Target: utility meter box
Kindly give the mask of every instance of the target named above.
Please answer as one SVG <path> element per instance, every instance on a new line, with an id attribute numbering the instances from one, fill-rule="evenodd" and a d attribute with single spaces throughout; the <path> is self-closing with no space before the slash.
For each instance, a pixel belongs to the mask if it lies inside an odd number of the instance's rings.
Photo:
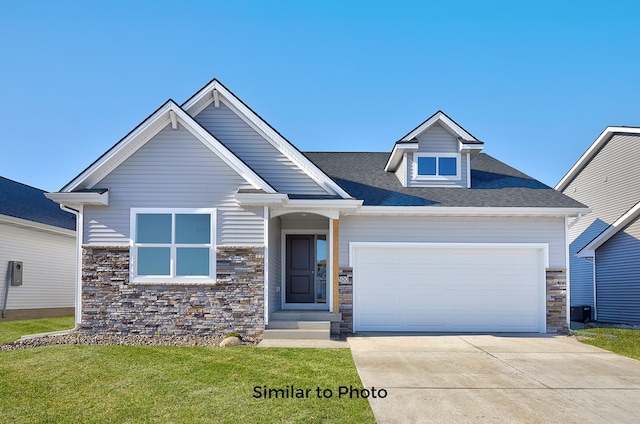
<path id="1" fill-rule="evenodd" d="M 21 286 L 23 281 L 23 261 L 10 261 L 9 266 L 11 275 L 10 280 L 12 286 Z"/>

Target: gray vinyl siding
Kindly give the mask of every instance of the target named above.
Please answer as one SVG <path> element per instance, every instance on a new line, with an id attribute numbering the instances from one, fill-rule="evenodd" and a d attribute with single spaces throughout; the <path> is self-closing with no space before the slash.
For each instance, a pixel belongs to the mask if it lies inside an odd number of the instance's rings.
<path id="1" fill-rule="evenodd" d="M 268 309 L 269 313 L 276 311 L 281 309 L 281 293 L 280 289 L 282 284 L 282 280 L 281 229 L 280 218 L 275 217 L 269 220 L 269 255 L 268 302 Z"/>
<path id="2" fill-rule="evenodd" d="M 455 154 L 459 153 L 459 143 L 456 137 L 447 131 L 441 124 L 436 124 L 430 128 L 418 137 L 418 149 L 417 153 L 430 153 L 437 154 L 442 153 Z M 417 187 L 434 186 L 457 186 L 466 187 L 468 170 L 466 155 L 461 155 L 460 160 L 460 180 L 414 180 L 417 164 L 415 160 L 415 153 L 408 153 L 407 167 L 409 186 Z"/>
<path id="3" fill-rule="evenodd" d="M 406 186 L 407 182 L 406 178 L 407 174 L 407 154 L 405 153 L 402 158 L 400 163 L 397 168 L 395 172 L 396 177 L 397 177 L 402 185 L 402 186 Z"/>
<path id="4" fill-rule="evenodd" d="M 640 150 L 637 148 L 640 142 L 640 137 L 632 135 L 615 135 L 609 140 L 565 189 L 563 193 L 581 202 L 591 208 L 592 212 L 582 217 L 574 226 L 569 229 L 571 306 L 588 305 L 594 307 L 594 279 L 592 263 L 585 259 L 576 257 L 575 253 L 588 243 L 640 200 L 640 175 L 637 171 L 637 165 L 640 161 Z"/>
<path id="5" fill-rule="evenodd" d="M 204 127 L 278 191 L 282 193 L 293 194 L 326 195 L 326 191 L 285 156 L 222 102 L 219 108 L 215 108 L 213 104 L 206 108 L 196 116 L 195 120 Z"/>
<path id="6" fill-rule="evenodd" d="M 444 127 L 439 124 L 435 124 L 417 138 L 419 146 L 418 152 L 441 153 L 459 153 L 459 148 L 457 138 L 446 130 Z"/>
<path id="7" fill-rule="evenodd" d="M 75 281 L 76 259 L 75 237 L 57 234 L 6 224 L 0 222 L 0 272 L 2 284 L 0 284 L 0 299 L 4 299 L 5 281 L 9 261 L 23 261 L 23 284 L 19 286 L 10 286 L 8 291 L 7 310 L 24 309 L 61 308 L 75 307 Z"/>
<path id="8" fill-rule="evenodd" d="M 618 233 L 596 250 L 597 303 L 597 317 L 599 321 L 607 322 L 633 324 L 640 324 L 640 221 L 636 221 Z"/>
<path id="9" fill-rule="evenodd" d="M 240 188 L 250 188 L 249 184 L 221 159 L 180 125 L 179 130 L 173 130 L 168 126 L 159 133 L 96 185 L 102 188 L 109 188 L 110 202 L 109 207 L 85 206 L 84 232 L 84 243 L 99 245 L 129 245 L 130 208 L 139 207 L 168 208 L 217 208 L 217 245 L 264 245 L 264 221 L 262 208 L 238 208 L 233 194 Z"/>
<path id="10" fill-rule="evenodd" d="M 340 219 L 339 266 L 344 267 L 349 265 L 349 242 L 412 242 L 455 243 L 549 243 L 550 267 L 565 268 L 566 259 L 564 239 L 564 218 L 507 217 L 374 217 L 348 216 Z"/>

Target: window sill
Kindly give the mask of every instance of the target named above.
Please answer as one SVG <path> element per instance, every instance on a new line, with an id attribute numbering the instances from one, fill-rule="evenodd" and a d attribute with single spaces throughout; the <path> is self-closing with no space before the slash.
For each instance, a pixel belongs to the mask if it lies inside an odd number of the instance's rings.
<path id="1" fill-rule="evenodd" d="M 164 279 L 162 277 L 154 278 L 146 278 L 136 278 L 129 282 L 130 285 L 214 285 L 218 284 L 217 280 L 209 278 L 204 278 L 190 279 L 186 278 Z"/>

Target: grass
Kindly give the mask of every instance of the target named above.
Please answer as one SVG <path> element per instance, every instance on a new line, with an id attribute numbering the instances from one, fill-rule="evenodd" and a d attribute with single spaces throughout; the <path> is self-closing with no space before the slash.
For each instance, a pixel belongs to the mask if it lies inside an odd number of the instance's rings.
<path id="1" fill-rule="evenodd" d="M 271 423 L 346 422 L 375 423 L 367 398 L 353 399 L 346 396 L 338 397 L 339 386 L 362 388 L 350 351 L 346 349 L 300 349 L 241 347 L 232 348 L 133 346 L 52 346 L 39 348 L 0 352 L 0 415 L 4 422 L 21 423 L 110 423 L 236 423 L 240 422 Z M 309 398 L 256 398 L 254 387 L 284 388 L 292 385 L 296 388 L 309 389 Z M 330 399 L 318 398 L 317 387 L 331 390 L 334 394 Z"/>
<path id="2" fill-rule="evenodd" d="M 69 316 L 65 317 L 10 321 L 0 323 L 0 343 L 7 343 L 17 340 L 24 335 L 36 334 L 55 331 L 70 329 L 74 327 L 74 316 Z"/>
<path id="3" fill-rule="evenodd" d="M 578 333 L 581 337 L 581 342 L 598 347 L 629 357 L 640 360 L 640 330 L 612 328 L 589 328 L 581 331 L 584 333 L 594 333 L 595 335 L 586 335 Z"/>

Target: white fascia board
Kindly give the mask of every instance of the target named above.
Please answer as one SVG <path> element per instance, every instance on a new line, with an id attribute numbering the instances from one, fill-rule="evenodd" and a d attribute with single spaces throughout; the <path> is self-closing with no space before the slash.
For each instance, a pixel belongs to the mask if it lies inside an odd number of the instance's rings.
<path id="1" fill-rule="evenodd" d="M 109 206 L 109 191 L 107 190 L 102 193 L 94 192 L 55 192 L 45 193 L 45 197 L 59 204 L 69 206 L 86 205 Z"/>
<path id="2" fill-rule="evenodd" d="M 465 143 L 461 140 L 459 139 L 458 141 L 459 145 L 459 149 L 460 153 L 463 153 L 478 152 L 483 150 L 484 146 L 483 144 L 469 143 Z"/>
<path id="3" fill-rule="evenodd" d="M 452 120 L 441 111 L 438 112 L 404 137 L 403 137 L 402 141 L 408 141 L 417 137 L 436 123 L 439 122 L 447 127 L 461 138 L 468 140 L 473 140 L 477 141 L 478 140 Z"/>
<path id="4" fill-rule="evenodd" d="M 227 106 L 275 148 L 302 170 L 312 179 L 330 194 L 338 195 L 348 200 L 351 196 L 299 151 L 288 141 L 268 124 L 218 81 L 214 79 L 211 83 L 206 86 L 184 104 L 184 109 L 194 116 L 214 101 L 212 93 L 214 89 L 218 92 L 219 100 Z"/>
<path id="5" fill-rule="evenodd" d="M 525 207 L 446 207 L 412 206 L 361 206 L 353 215 L 379 215 L 402 216 L 564 216 L 575 216 L 590 212 L 590 209 L 582 208 L 547 208 Z"/>
<path id="6" fill-rule="evenodd" d="M 363 200 L 345 199 L 289 199 L 281 205 L 275 206 L 270 209 L 270 216 L 275 217 L 292 213 L 311 213 L 321 215 L 333 219 L 339 219 L 341 214 L 353 214 L 362 204 Z"/>
<path id="7" fill-rule="evenodd" d="M 61 235 L 69 237 L 75 237 L 76 233 L 75 231 L 46 224 L 27 220 L 10 216 L 4 215 L 0 215 L 0 223 L 6 224 L 10 225 L 29 229 L 39 231 Z"/>
<path id="8" fill-rule="evenodd" d="M 282 205 L 288 201 L 288 194 L 272 193 L 241 193 L 237 192 L 234 196 L 236 200 L 240 206 L 261 206 L 278 205 Z"/>
<path id="9" fill-rule="evenodd" d="M 409 151 L 413 152 L 418 150 L 419 145 L 416 141 L 411 143 L 396 143 L 389 158 L 385 167 L 385 172 L 394 172 L 397 168 L 398 164 L 401 163 L 404 153 Z"/>
<path id="10" fill-rule="evenodd" d="M 554 188 L 559 191 L 563 191 L 567 186 L 591 159 L 610 138 L 617 133 L 628 134 L 640 134 L 640 127 L 622 127 L 610 126 L 605 129 L 571 168 L 558 183 Z"/>
<path id="11" fill-rule="evenodd" d="M 580 250 L 575 254 L 579 257 L 593 257 L 595 254 L 595 250 L 600 247 L 639 216 L 640 216 L 640 202 L 633 207 L 619 218 Z"/>

